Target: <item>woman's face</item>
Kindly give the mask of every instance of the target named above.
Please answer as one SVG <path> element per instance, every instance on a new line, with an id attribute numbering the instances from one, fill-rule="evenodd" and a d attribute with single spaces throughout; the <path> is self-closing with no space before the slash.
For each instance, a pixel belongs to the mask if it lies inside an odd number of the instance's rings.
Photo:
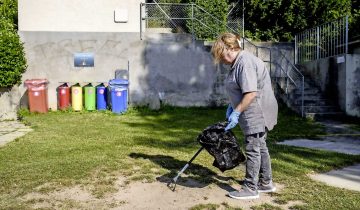
<path id="1" fill-rule="evenodd" d="M 237 51 L 232 48 L 225 48 L 221 56 L 221 61 L 222 63 L 230 65 L 231 64 L 234 62 L 239 51 Z"/>

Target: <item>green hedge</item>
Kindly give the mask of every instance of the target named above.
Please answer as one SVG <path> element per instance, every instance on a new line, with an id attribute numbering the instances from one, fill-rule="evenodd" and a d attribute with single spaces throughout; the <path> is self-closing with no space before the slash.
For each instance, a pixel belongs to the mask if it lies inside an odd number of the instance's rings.
<path id="1" fill-rule="evenodd" d="M 291 41 L 297 33 L 316 26 L 336 19 L 349 14 L 350 30 L 350 36 L 355 37 L 360 37 L 360 0 L 311 0 L 313 1 L 304 0 L 244 0 L 245 10 L 245 30 L 246 36 L 255 40 L 270 41 Z M 215 0 L 211 1 L 197 0 L 161 0 L 165 2 L 171 2 L 194 3 L 203 8 L 215 17 L 221 21 L 215 21 L 208 15 L 199 11 L 195 11 L 195 17 L 205 24 L 210 26 L 211 29 L 206 28 L 200 22 L 187 24 L 189 33 L 193 25 L 195 33 L 198 38 L 206 39 L 213 38 L 214 30 L 217 34 L 226 29 L 225 27 L 228 9 L 230 4 L 235 3 L 242 5 L 242 1 L 234 0 Z M 234 17 L 242 18 L 242 12 L 238 12 Z"/>
<path id="2" fill-rule="evenodd" d="M 21 83 L 21 79 L 22 73 L 24 73 L 27 67 L 25 57 L 24 49 L 19 37 L 17 33 L 17 1 L 6 0 L 2 0 L 0 3 L 0 87 L 4 87 L 8 88 Z"/>
<path id="3" fill-rule="evenodd" d="M 358 27 L 358 26 L 359 10 L 359 0 L 314 0 L 310 1 L 306 0 L 273 0 L 269 1 L 249 0 L 245 0 L 245 22 L 246 36 L 257 40 L 288 41 L 292 40 L 295 34 L 323 23 L 331 21 L 349 14 L 351 25 L 355 31 Z"/>

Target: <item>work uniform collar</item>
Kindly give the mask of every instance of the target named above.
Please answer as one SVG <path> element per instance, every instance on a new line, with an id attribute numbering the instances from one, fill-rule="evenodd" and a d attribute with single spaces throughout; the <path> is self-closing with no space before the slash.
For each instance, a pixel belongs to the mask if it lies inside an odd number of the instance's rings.
<path id="1" fill-rule="evenodd" d="M 240 51 L 237 55 L 236 59 L 235 60 L 231 66 L 231 68 L 234 68 L 236 63 L 237 63 L 240 58 L 244 52 L 244 50 L 240 50 Z"/>

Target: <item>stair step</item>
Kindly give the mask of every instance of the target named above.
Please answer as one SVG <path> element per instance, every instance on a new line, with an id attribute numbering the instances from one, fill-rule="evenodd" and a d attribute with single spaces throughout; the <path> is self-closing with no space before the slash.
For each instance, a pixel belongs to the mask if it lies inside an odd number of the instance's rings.
<path id="1" fill-rule="evenodd" d="M 342 112 L 331 112 L 317 113 L 311 112 L 307 112 L 304 114 L 306 118 L 317 120 L 322 119 L 332 118 L 331 119 L 342 117 L 344 116 L 344 113 Z"/>
<path id="2" fill-rule="evenodd" d="M 304 94 L 321 94 L 321 91 L 317 89 L 313 88 L 305 88 L 304 90 Z M 293 94 L 300 95 L 302 94 L 301 89 L 297 89 L 293 92 L 295 93 Z"/>
<path id="3" fill-rule="evenodd" d="M 312 100 L 316 101 L 321 100 L 327 100 L 327 99 L 320 95 L 304 95 L 304 101 L 312 101 Z"/>
<path id="4" fill-rule="evenodd" d="M 329 117 L 339 117 L 345 114 L 339 109 L 338 105 L 331 100 L 331 99 L 324 95 L 320 88 L 314 81 L 309 78 L 305 78 L 304 85 L 302 91 L 302 87 L 298 87 L 295 89 L 289 89 L 289 94 L 285 94 L 284 87 L 285 83 L 281 83 L 281 85 L 278 85 L 278 88 L 283 88 L 279 91 L 280 97 L 291 109 L 301 114 L 302 109 L 303 107 L 303 112 L 305 117 L 315 119 L 321 119 Z M 299 69 L 303 68 L 300 65 Z"/>
<path id="5" fill-rule="evenodd" d="M 304 101 L 304 105 L 309 106 L 328 106 L 333 104 L 327 99 L 322 99 L 324 98 L 320 99 L 319 98 L 317 99 L 309 99 L 305 98 Z M 295 102 L 293 103 L 295 106 L 299 106 L 303 105 L 300 103 L 302 103 L 301 98 L 299 98 L 293 101 Z"/>
<path id="6" fill-rule="evenodd" d="M 319 89 L 319 87 L 315 84 L 307 82 L 305 82 L 304 85 L 304 89 L 308 88 L 312 88 Z"/>
<path id="7" fill-rule="evenodd" d="M 318 94 L 307 93 L 305 92 L 303 96 L 304 96 L 304 99 L 308 100 L 312 100 L 312 99 L 316 100 L 321 99 L 325 99 L 327 98 L 322 95 L 323 94 L 317 93 Z M 294 94 L 293 93 L 292 98 L 297 98 L 301 99 L 302 95 L 303 94 Z"/>
<path id="8" fill-rule="evenodd" d="M 328 106 L 324 105 L 326 106 L 304 106 L 304 112 L 309 113 L 324 113 L 339 112 L 339 111 L 338 107 L 334 106 Z M 296 106 L 297 109 L 301 110 L 301 106 Z"/>

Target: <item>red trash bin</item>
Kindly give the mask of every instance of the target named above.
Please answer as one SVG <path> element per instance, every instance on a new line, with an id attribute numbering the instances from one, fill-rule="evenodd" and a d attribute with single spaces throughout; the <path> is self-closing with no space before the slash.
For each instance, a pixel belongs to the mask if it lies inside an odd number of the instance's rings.
<path id="1" fill-rule="evenodd" d="M 48 80 L 44 79 L 29 79 L 25 81 L 25 84 L 28 89 L 28 93 L 29 107 L 30 112 L 37 112 L 44 113 L 48 112 L 48 99 L 47 88 Z"/>
<path id="2" fill-rule="evenodd" d="M 68 83 L 64 83 L 64 84 L 60 86 L 57 88 L 58 96 L 58 108 L 62 110 L 64 110 L 70 107 L 70 87 L 66 84 Z"/>

